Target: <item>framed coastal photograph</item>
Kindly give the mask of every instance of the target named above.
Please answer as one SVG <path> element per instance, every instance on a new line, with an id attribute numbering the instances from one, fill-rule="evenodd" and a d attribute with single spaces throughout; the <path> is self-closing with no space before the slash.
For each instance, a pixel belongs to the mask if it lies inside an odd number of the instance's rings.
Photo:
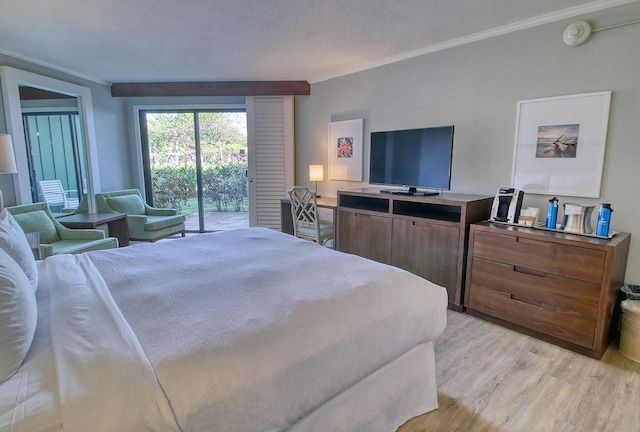
<path id="1" fill-rule="evenodd" d="M 362 181 L 363 177 L 363 119 L 355 119 L 329 123 L 328 140 L 328 179 L 333 180 Z"/>
<path id="2" fill-rule="evenodd" d="M 602 174 L 606 143 L 611 95 L 610 91 L 520 101 L 517 106 L 516 134 L 512 176 L 512 186 L 527 193 L 598 198 L 600 194 Z"/>

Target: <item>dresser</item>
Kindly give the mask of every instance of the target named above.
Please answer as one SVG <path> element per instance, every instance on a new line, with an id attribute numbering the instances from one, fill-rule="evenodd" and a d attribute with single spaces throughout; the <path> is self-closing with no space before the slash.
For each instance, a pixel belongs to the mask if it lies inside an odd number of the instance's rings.
<path id="1" fill-rule="evenodd" d="M 618 233 L 610 239 L 606 239 L 554 232 L 537 229 L 480 222 L 470 226 L 465 304 L 467 312 L 595 358 L 601 358 L 611 339 L 613 318 L 619 291 L 623 284 L 630 241 L 630 233 Z"/>

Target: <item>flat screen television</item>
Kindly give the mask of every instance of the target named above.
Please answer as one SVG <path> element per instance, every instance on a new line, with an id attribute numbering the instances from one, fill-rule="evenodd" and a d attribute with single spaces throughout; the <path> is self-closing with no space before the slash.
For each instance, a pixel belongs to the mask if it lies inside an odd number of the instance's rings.
<path id="1" fill-rule="evenodd" d="M 370 149 L 369 184 L 409 187 L 407 190 L 395 189 L 380 191 L 389 193 L 406 194 L 435 195 L 440 190 L 450 190 L 454 126 L 441 126 L 415 129 L 371 132 Z"/>

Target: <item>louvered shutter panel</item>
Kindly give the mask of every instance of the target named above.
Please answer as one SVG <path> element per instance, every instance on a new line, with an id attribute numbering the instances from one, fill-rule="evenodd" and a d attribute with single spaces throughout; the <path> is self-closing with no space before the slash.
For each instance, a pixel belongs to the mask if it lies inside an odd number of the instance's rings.
<path id="1" fill-rule="evenodd" d="M 286 198 L 286 191 L 293 186 L 294 170 L 293 143 L 294 137 L 293 114 L 293 96 L 266 96 L 264 97 L 247 97 L 246 103 L 247 115 L 249 162 L 249 204 L 250 226 L 258 226 L 281 230 L 281 199 Z"/>

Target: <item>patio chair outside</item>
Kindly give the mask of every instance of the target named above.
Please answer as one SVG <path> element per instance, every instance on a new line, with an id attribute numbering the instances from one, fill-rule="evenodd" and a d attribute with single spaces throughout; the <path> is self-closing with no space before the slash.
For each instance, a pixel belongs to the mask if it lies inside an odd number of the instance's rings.
<path id="1" fill-rule="evenodd" d="M 38 181 L 38 186 L 39 192 L 50 209 L 53 208 L 60 208 L 62 212 L 66 213 L 72 211 L 78 207 L 79 201 L 78 197 L 71 197 L 69 193 L 78 191 L 66 190 L 65 191 L 60 180 L 57 179 L 53 180 L 42 180 Z"/>

